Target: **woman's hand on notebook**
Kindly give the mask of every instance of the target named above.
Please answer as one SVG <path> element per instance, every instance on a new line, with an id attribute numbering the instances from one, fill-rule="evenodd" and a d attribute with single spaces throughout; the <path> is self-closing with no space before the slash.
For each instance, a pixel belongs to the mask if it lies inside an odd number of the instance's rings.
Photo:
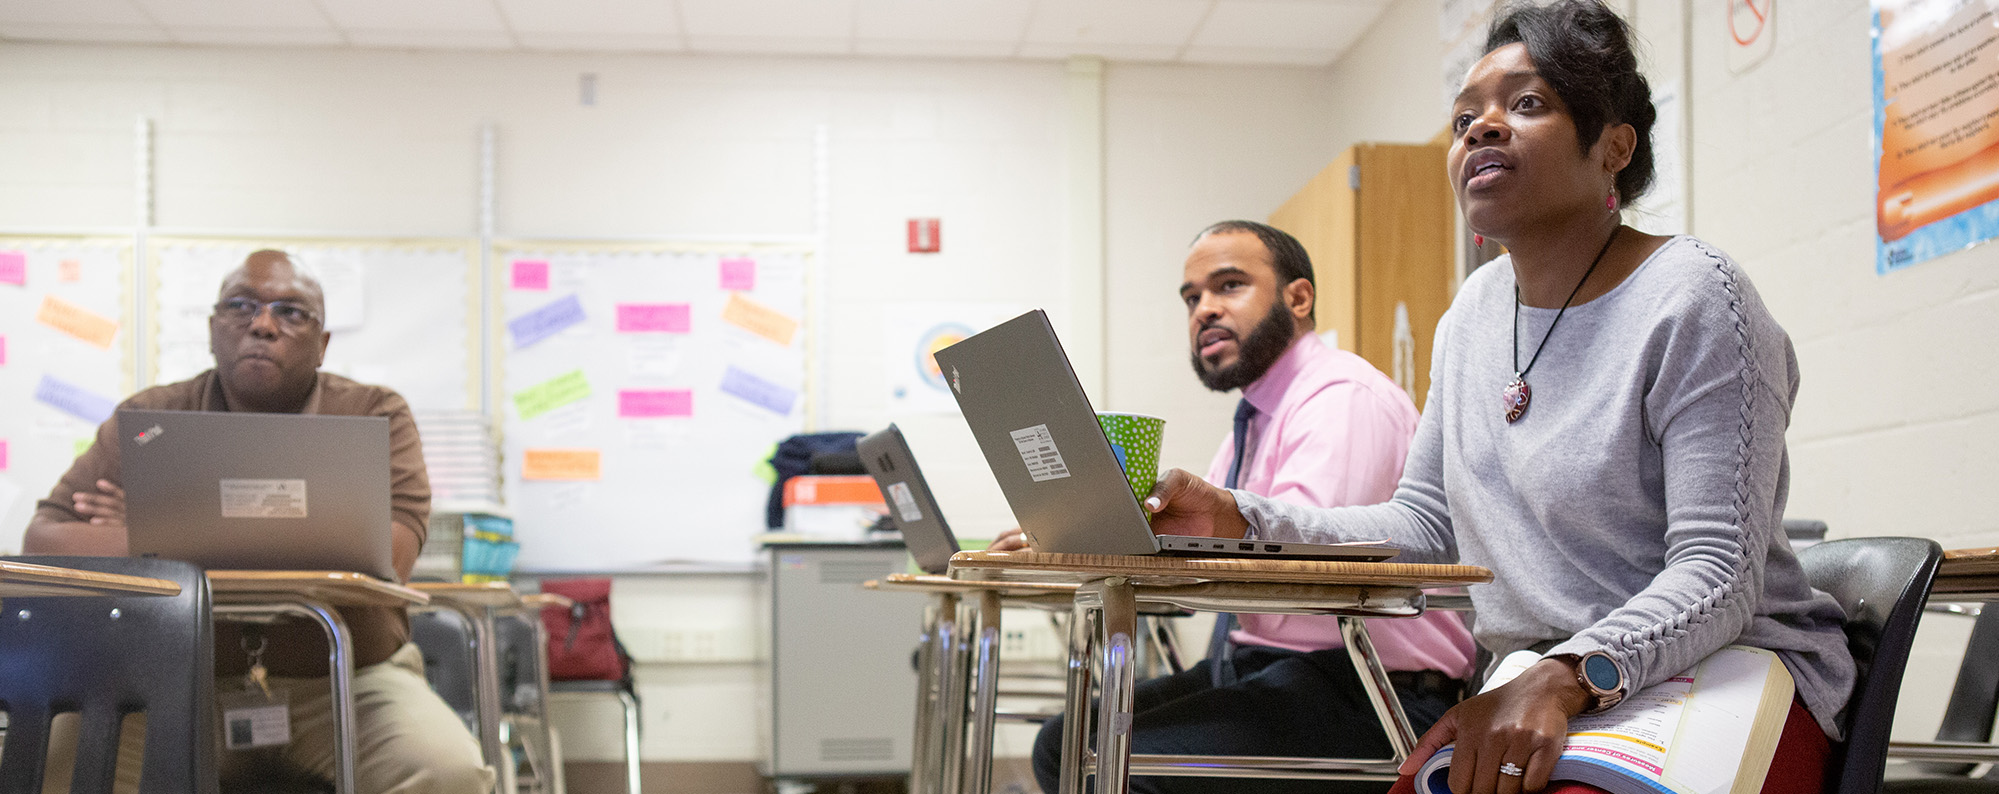
<path id="1" fill-rule="evenodd" d="M 80 490 L 73 493 L 73 509 L 85 520 L 94 525 L 123 527 L 125 523 L 125 493 L 120 486 L 107 480 L 101 479 L 96 482 L 98 493 Z"/>
<path id="2" fill-rule="evenodd" d="M 1243 538 L 1249 525 L 1239 511 L 1234 495 L 1184 470 L 1175 467 L 1157 480 L 1143 506 L 1152 516 L 1151 527 L 1154 534 L 1206 537 Z"/>
<path id="3" fill-rule="evenodd" d="M 1410 776 L 1440 748 L 1455 743 L 1448 783 L 1453 794 L 1518 794 L 1538 791 L 1546 786 L 1567 734 L 1569 719 L 1587 707 L 1589 700 L 1577 682 L 1573 667 L 1557 659 L 1544 659 L 1503 685 L 1463 701 L 1446 712 L 1420 740 L 1398 772 Z M 1501 768 L 1510 764 L 1514 774 L 1501 773 Z"/>

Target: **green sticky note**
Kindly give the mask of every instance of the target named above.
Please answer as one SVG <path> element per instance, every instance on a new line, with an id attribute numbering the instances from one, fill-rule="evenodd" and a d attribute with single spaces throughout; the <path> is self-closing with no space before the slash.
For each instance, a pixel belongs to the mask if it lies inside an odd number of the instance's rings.
<path id="1" fill-rule="evenodd" d="M 85 438 L 74 441 L 73 446 L 73 457 L 79 457 L 85 453 L 94 443 L 94 439 Z"/>
<path id="2" fill-rule="evenodd" d="M 589 397 L 591 392 L 583 371 L 579 369 L 556 377 L 515 393 L 513 397 L 520 419 L 527 420 Z"/>
<path id="3" fill-rule="evenodd" d="M 752 473 L 767 484 L 775 485 L 777 478 L 777 472 L 769 460 L 776 455 L 777 444 L 773 443 L 765 452 L 752 469 Z"/>

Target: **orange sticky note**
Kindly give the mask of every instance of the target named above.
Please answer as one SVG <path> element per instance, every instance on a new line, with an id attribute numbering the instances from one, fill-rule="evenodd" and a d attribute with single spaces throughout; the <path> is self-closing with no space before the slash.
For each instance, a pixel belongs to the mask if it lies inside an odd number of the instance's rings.
<path id="1" fill-rule="evenodd" d="M 74 259 L 64 259 L 59 262 L 59 280 L 63 282 L 77 282 L 82 280 L 82 264 L 80 260 Z"/>
<path id="2" fill-rule="evenodd" d="M 524 480 L 590 481 L 601 480 L 601 452 L 594 449 L 525 449 L 522 458 L 522 476 Z"/>
<path id="3" fill-rule="evenodd" d="M 732 293 L 721 315 L 725 321 L 787 347 L 791 344 L 799 325 L 798 321 L 780 312 L 737 294 Z"/>
<path id="4" fill-rule="evenodd" d="M 112 319 L 101 316 L 85 308 L 52 296 L 45 296 L 37 315 L 37 321 L 103 349 L 110 349 L 118 329 L 118 323 Z"/>

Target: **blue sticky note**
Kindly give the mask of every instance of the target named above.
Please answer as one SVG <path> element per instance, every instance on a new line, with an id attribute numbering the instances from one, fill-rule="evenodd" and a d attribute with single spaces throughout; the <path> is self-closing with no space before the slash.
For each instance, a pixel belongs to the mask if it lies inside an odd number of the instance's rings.
<path id="1" fill-rule="evenodd" d="M 44 374 L 41 378 L 34 394 L 35 399 L 64 412 L 93 423 L 102 423 L 114 414 L 116 403 L 114 399 L 98 394 L 78 385 Z"/>
<path id="2" fill-rule="evenodd" d="M 568 328 L 584 322 L 585 314 L 579 298 L 571 294 L 509 321 L 508 326 L 513 337 L 515 350 L 526 348 Z"/>
<path id="3" fill-rule="evenodd" d="M 789 416 L 798 396 L 796 391 L 771 382 L 736 367 L 729 367 L 725 374 L 719 387 L 723 392 L 783 416 Z"/>

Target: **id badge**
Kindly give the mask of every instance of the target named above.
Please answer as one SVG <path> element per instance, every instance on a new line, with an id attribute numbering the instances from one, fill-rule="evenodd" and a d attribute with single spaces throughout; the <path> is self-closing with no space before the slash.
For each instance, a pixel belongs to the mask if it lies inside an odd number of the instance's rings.
<path id="1" fill-rule="evenodd" d="M 263 691 L 253 690 L 222 693 L 218 697 L 223 716 L 225 748 L 233 751 L 285 745 L 290 741 L 289 722 L 288 691 L 281 688 L 272 688 L 267 696 Z"/>

